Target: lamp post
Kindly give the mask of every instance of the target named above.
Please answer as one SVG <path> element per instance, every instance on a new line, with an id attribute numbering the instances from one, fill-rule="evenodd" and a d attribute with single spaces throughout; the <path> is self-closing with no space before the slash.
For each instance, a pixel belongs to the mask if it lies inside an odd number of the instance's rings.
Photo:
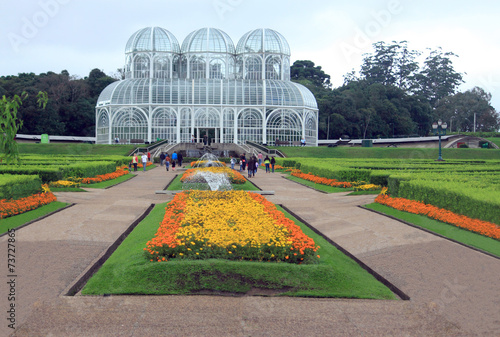
<path id="1" fill-rule="evenodd" d="M 437 160 L 439 161 L 443 161 L 441 149 L 441 136 L 446 135 L 447 124 L 445 121 L 444 124 L 440 118 L 438 121 L 433 123 L 432 125 L 433 131 L 435 135 L 438 135 L 439 139 L 439 155 Z"/>

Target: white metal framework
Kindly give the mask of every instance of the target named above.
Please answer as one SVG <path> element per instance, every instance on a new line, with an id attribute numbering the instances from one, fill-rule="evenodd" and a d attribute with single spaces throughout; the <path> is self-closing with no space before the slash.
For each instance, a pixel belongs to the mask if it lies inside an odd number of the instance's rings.
<path id="1" fill-rule="evenodd" d="M 228 35 L 220 30 L 212 28 L 203 28 L 190 33 L 180 47 L 175 37 L 165 29 L 157 27 L 143 28 L 133 34 L 127 43 L 125 51 L 125 79 L 111 84 L 103 90 L 99 97 L 96 108 L 96 133 L 97 143 L 112 143 L 116 137 L 124 143 L 136 138 L 149 142 L 159 139 L 167 139 L 173 142 L 189 142 L 193 136 L 198 139 L 208 132 L 219 142 L 243 143 L 248 140 L 272 145 L 276 140 L 298 142 L 304 137 L 307 145 L 317 146 L 318 114 L 317 104 L 313 95 L 306 87 L 290 81 L 290 48 L 282 35 L 272 29 L 256 29 L 245 34 L 239 41 L 236 48 Z"/>

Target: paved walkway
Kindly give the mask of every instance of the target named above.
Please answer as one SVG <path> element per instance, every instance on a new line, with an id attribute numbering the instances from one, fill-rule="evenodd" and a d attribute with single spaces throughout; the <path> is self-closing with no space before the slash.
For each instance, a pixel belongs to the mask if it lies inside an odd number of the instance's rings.
<path id="1" fill-rule="evenodd" d="M 372 201 L 373 196 L 348 196 L 344 193 L 324 194 L 284 179 L 278 173 L 266 174 L 261 170 L 252 181 L 263 190 L 274 190 L 277 194 L 266 197 L 273 202 L 283 204 L 357 257 L 410 296 L 410 301 L 355 300 L 264 297 L 165 296 L 120 296 L 100 297 L 82 296 L 66 297 L 64 292 L 92 262 L 97 259 L 122 232 L 152 204 L 167 201 L 172 196 L 153 193 L 163 188 L 176 173 L 157 168 L 147 172 L 138 172 L 136 178 L 107 190 L 90 190 L 86 193 L 58 193 L 58 199 L 77 205 L 16 231 L 16 330 L 8 329 L 7 312 L 9 308 L 7 277 L 7 237 L 0 238 L 2 280 L 0 287 L 0 311 L 4 313 L 0 325 L 0 336 L 31 336 L 271 336 L 500 336 L 500 295 L 499 287 L 500 260 L 485 255 L 357 207 Z"/>

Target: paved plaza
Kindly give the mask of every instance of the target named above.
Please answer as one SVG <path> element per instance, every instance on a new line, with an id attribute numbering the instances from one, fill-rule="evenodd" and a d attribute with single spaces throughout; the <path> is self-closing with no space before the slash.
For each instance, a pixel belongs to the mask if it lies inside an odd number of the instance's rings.
<path id="1" fill-rule="evenodd" d="M 171 195 L 154 193 L 165 187 L 177 172 L 166 172 L 161 166 L 146 172 L 138 171 L 133 179 L 108 189 L 90 189 L 85 193 L 70 192 L 56 193 L 58 200 L 75 205 L 16 231 L 16 330 L 9 329 L 8 320 L 7 235 L 0 238 L 2 280 L 1 285 L 0 309 L 2 313 L 0 336 L 267 336 L 500 336 L 500 260 L 358 207 L 373 201 L 374 196 L 349 196 L 345 193 L 325 194 L 284 179 L 280 173 L 267 174 L 261 169 L 251 181 L 263 190 L 276 192 L 266 197 L 271 201 L 285 206 L 359 259 L 410 297 L 409 301 L 330 299 L 248 296 L 236 297 L 208 296 L 65 296 L 69 288 L 150 205 L 171 200 Z"/>

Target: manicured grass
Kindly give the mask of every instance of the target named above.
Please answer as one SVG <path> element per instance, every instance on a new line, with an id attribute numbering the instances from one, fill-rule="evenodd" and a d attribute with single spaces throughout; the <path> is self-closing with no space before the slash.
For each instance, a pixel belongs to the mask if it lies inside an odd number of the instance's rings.
<path id="1" fill-rule="evenodd" d="M 319 184 L 306 180 L 296 177 L 289 175 L 286 178 L 312 188 L 317 189 L 315 190 L 331 193 L 348 192 L 354 190 L 351 188 L 345 188 L 328 186 L 328 185 Z"/>
<path id="2" fill-rule="evenodd" d="M 409 213 L 391 208 L 387 206 L 376 203 L 373 203 L 365 206 L 366 207 L 397 218 L 439 234 L 451 239 L 493 254 L 500 257 L 500 241 L 475 233 L 426 217 L 426 216 Z"/>
<path id="3" fill-rule="evenodd" d="M 25 224 L 31 221 L 39 218 L 57 210 L 65 207 L 69 205 L 68 203 L 64 203 L 55 201 L 47 205 L 42 206 L 34 210 L 0 220 L 0 235 L 8 231 L 7 229 L 16 228 Z"/>
<path id="4" fill-rule="evenodd" d="M 52 154 L 59 155 L 63 154 L 82 155 L 118 155 L 125 156 L 127 155 L 138 146 L 132 145 L 112 145 L 96 144 L 74 143 L 51 143 L 47 144 L 33 143 L 18 143 L 19 154 L 26 154 L 30 153 L 39 154 Z"/>
<path id="5" fill-rule="evenodd" d="M 115 179 L 104 181 L 99 183 L 91 184 L 81 184 L 80 186 L 84 188 L 94 188 L 103 189 L 112 186 L 128 180 L 134 177 L 134 175 L 132 174 L 128 174 L 119 177 Z"/>
<path id="6" fill-rule="evenodd" d="M 380 194 L 380 190 L 376 190 L 378 191 L 354 191 L 348 194 L 348 196 L 357 195 L 375 195 Z"/>
<path id="7" fill-rule="evenodd" d="M 370 148 L 356 147 L 345 147 L 341 146 L 332 148 L 324 147 L 269 147 L 278 149 L 290 158 L 302 157 L 313 158 L 365 158 L 400 159 L 438 159 L 438 148 L 382 148 L 374 147 Z M 492 149 L 446 149 L 442 148 L 442 157 L 445 159 L 498 159 L 500 156 L 500 150 Z"/>
<path id="8" fill-rule="evenodd" d="M 183 189 L 183 185 L 180 179 L 181 179 L 182 175 L 185 172 L 179 172 L 179 174 L 172 182 L 168 187 L 167 190 L 174 191 L 184 190 Z M 248 181 L 247 181 L 243 184 L 232 184 L 233 190 L 240 190 L 251 191 L 260 190 Z"/>
<path id="9" fill-rule="evenodd" d="M 489 138 L 484 138 L 492 142 L 498 146 L 500 147 L 500 137 L 493 137 Z"/>
<path id="10" fill-rule="evenodd" d="M 258 262 L 239 262 L 216 259 L 202 260 L 172 260 L 165 262 L 150 262 L 145 257 L 143 249 L 148 241 L 153 237 L 164 215 L 165 204 L 160 204 L 137 226 L 86 285 L 82 291 L 83 295 L 108 294 L 186 294 L 215 293 L 242 294 L 254 288 L 275 290 L 283 296 L 397 299 L 391 291 L 358 265 L 304 225 L 299 223 L 306 234 L 314 238 L 315 242 L 322 247 L 317 251 L 321 258 L 319 263 L 307 265 L 296 265 L 284 263 Z"/>
<path id="11" fill-rule="evenodd" d="M 53 192 L 85 192 L 85 190 L 81 188 L 73 187 L 66 187 L 68 188 L 62 187 L 50 187 L 50 190 Z"/>

